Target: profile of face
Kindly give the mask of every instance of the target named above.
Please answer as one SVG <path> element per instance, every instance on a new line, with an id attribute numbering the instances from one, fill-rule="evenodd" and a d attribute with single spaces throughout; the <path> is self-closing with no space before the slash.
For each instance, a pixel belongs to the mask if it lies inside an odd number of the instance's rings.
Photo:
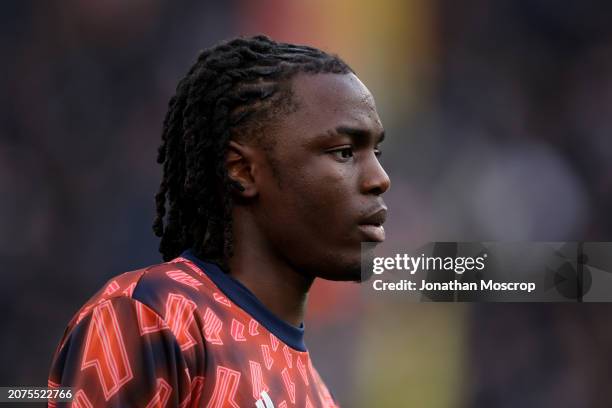
<path id="1" fill-rule="evenodd" d="M 275 253 L 294 268 L 307 276 L 336 280 L 360 280 L 361 242 L 382 242 L 385 237 L 383 225 L 386 215 L 386 208 L 381 195 L 390 188 L 390 181 L 379 160 L 379 145 L 384 137 L 384 131 L 371 93 L 354 74 L 299 74 L 291 80 L 292 98 L 298 107 L 265 130 L 274 143 L 267 152 L 256 156 L 253 187 L 252 213 L 259 229 Z"/>

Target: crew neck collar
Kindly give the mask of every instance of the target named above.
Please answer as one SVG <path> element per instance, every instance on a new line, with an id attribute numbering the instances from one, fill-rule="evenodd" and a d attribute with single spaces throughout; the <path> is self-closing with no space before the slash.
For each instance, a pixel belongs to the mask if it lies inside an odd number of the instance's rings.
<path id="1" fill-rule="evenodd" d="M 304 341 L 304 326 L 303 322 L 298 328 L 292 325 L 279 318 L 266 307 L 249 289 L 236 279 L 222 271 L 217 264 L 200 259 L 190 250 L 186 250 L 181 255 L 181 257 L 188 259 L 200 268 L 230 300 L 244 310 L 275 336 L 289 346 L 299 351 L 306 352 L 307 350 Z"/>

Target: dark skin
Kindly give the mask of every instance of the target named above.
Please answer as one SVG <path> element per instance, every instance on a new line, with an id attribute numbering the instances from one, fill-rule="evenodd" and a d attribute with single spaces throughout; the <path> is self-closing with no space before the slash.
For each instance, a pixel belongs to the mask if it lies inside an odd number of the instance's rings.
<path id="1" fill-rule="evenodd" d="M 379 161 L 379 144 L 385 134 L 371 93 L 354 74 L 300 74 L 291 80 L 294 101 L 298 107 L 295 112 L 281 116 L 274 125 L 266 127 L 264 140 L 274 139 L 272 151 L 267 151 L 256 143 L 243 140 L 231 140 L 226 159 L 228 176 L 245 187 L 237 196 L 232 212 L 233 224 L 234 253 L 229 262 L 231 275 L 251 290 L 262 303 L 280 318 L 297 327 L 303 320 L 308 292 L 316 277 L 341 281 L 360 281 L 361 241 L 384 241 L 383 223 L 386 211 L 382 195 L 390 186 L 390 180 Z"/>

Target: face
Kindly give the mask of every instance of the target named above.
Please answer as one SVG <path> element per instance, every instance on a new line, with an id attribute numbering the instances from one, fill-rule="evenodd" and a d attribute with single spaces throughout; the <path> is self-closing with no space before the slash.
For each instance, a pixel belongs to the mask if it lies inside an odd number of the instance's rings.
<path id="1" fill-rule="evenodd" d="M 293 267 L 310 276 L 336 280 L 360 280 L 361 242 L 368 241 L 381 242 L 385 235 L 383 226 L 386 209 L 381 195 L 390 187 L 390 181 L 379 161 L 379 157 L 384 130 L 376 110 L 373 97 L 361 81 L 353 74 L 300 74 L 292 80 L 293 98 L 298 107 L 294 112 L 283 116 L 270 131 L 275 144 L 257 178 L 258 195 L 254 209 L 258 226 L 272 246 L 274 251 Z"/>

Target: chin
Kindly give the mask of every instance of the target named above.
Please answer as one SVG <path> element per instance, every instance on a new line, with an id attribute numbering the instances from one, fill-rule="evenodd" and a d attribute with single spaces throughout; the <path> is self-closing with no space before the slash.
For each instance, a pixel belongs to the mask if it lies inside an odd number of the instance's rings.
<path id="1" fill-rule="evenodd" d="M 367 279 L 369 277 L 363 277 L 361 272 L 361 260 L 358 256 L 357 259 L 349 260 L 343 260 L 346 262 L 338 262 L 331 265 L 328 264 L 326 268 L 321 269 L 317 275 L 317 277 L 333 281 L 345 281 L 360 282 Z M 337 256 L 336 261 L 340 261 Z"/>

